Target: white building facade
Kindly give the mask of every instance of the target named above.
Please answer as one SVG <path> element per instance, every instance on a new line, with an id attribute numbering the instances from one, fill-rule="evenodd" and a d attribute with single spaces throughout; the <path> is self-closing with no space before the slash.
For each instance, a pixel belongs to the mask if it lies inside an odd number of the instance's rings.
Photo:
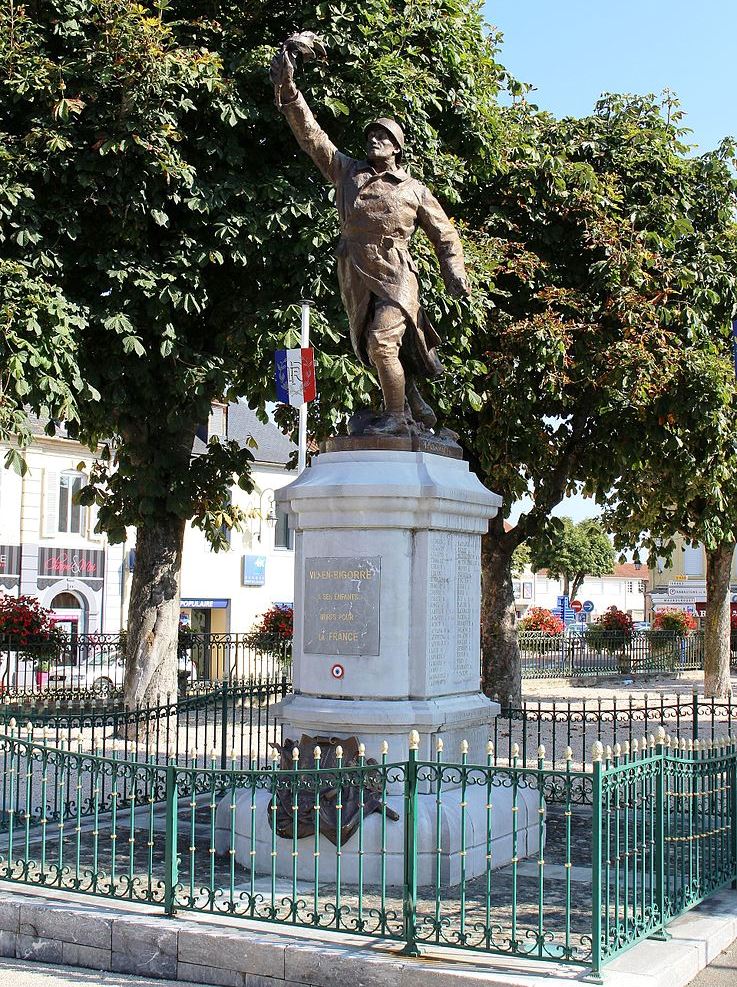
<path id="1" fill-rule="evenodd" d="M 22 477 L 12 470 L 0 467 L 0 593 L 36 596 L 68 630 L 82 634 L 116 633 L 126 626 L 131 581 L 135 562 L 135 530 L 131 530 L 125 544 L 110 545 L 105 535 L 95 534 L 96 510 L 74 504 L 74 495 L 84 484 L 95 455 L 59 430 L 53 438 L 45 434 L 43 421 L 32 420 L 34 441 L 26 453 L 28 472 Z M 274 510 L 274 491 L 293 480 L 295 472 L 286 469 L 295 447 L 273 424 L 262 424 L 244 404 L 214 407 L 209 430 L 244 443 L 255 441 L 252 475 L 255 487 L 249 495 L 234 483 L 231 498 L 249 515 L 246 530 L 231 533 L 229 550 L 214 553 L 200 531 L 188 525 L 185 533 L 181 586 L 182 619 L 194 630 L 223 634 L 250 630 L 258 616 L 274 603 L 291 603 L 293 596 L 293 536 L 286 517 Z M 199 439 L 194 452 L 205 449 Z M 0 458 L 6 449 L 0 443 Z"/>

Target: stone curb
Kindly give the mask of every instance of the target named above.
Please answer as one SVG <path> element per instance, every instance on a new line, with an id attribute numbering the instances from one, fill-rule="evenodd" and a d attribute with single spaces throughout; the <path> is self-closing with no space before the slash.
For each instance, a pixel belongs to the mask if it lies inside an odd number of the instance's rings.
<path id="1" fill-rule="evenodd" d="M 523 987 L 534 987 L 544 981 L 548 987 L 562 987 L 589 979 L 589 969 L 574 966 L 431 949 L 419 959 L 401 956 L 401 944 L 307 930 L 268 931 L 275 928 L 218 916 L 189 914 L 170 919 L 141 905 L 66 895 L 62 901 L 52 889 L 36 889 L 29 895 L 0 884 L 0 956 L 226 987 L 396 987 Z M 604 968 L 605 987 L 684 987 L 737 937 L 737 891 L 723 891 L 672 923 L 669 942 L 644 941 Z"/>

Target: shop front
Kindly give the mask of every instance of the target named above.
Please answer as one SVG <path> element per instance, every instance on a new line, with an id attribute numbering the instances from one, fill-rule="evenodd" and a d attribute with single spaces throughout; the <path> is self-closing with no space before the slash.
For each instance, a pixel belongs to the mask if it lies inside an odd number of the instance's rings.
<path id="1" fill-rule="evenodd" d="M 228 668 L 228 649 L 223 647 L 221 637 L 228 634 L 230 622 L 230 600 L 225 598 L 183 597 L 180 601 L 180 638 L 181 646 L 194 661 L 199 679 L 218 680 L 224 678 Z"/>

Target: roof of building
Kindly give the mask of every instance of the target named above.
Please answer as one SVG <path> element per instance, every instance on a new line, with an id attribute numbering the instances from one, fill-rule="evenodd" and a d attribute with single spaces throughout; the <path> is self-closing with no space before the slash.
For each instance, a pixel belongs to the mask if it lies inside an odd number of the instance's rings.
<path id="1" fill-rule="evenodd" d="M 256 461 L 260 463 L 285 465 L 298 447 L 272 422 L 265 424 L 258 419 L 255 412 L 244 403 L 231 403 L 228 407 L 228 438 L 244 446 L 250 437 L 258 444 L 253 450 Z"/>
<path id="2" fill-rule="evenodd" d="M 619 578 L 647 580 L 649 576 L 649 569 L 643 564 L 638 570 L 634 563 L 616 564 L 612 572 L 604 575 L 602 578 Z M 546 568 L 540 568 L 535 574 L 547 577 L 549 570 Z"/>

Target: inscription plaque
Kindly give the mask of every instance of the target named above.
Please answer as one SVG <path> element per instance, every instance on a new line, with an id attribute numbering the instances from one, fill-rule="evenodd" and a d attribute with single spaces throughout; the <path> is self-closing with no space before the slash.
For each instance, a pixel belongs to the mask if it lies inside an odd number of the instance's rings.
<path id="1" fill-rule="evenodd" d="M 380 652 L 380 587 L 381 557 L 317 557 L 305 559 L 304 592 L 304 637 L 303 650 L 305 654 L 378 656 Z"/>

